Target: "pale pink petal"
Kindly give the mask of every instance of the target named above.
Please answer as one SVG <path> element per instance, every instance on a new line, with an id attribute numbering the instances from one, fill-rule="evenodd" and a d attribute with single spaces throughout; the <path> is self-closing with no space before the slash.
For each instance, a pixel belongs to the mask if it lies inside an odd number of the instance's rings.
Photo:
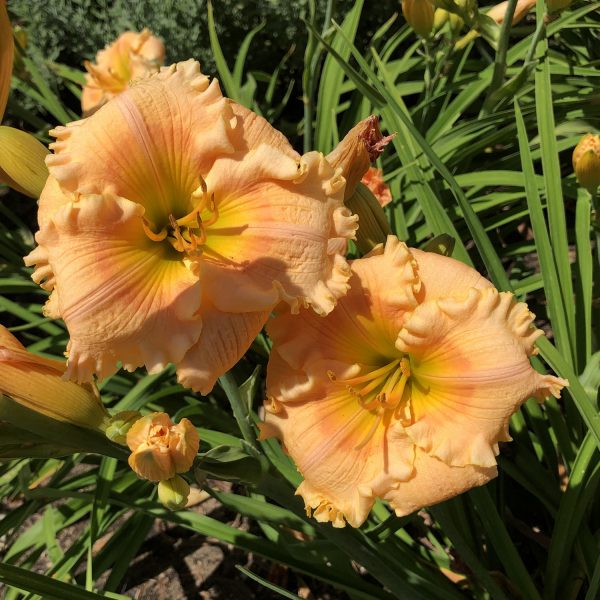
<path id="1" fill-rule="evenodd" d="M 460 296 L 466 296 L 471 288 L 484 289 L 494 286 L 476 270 L 455 259 L 435 253 L 422 251 L 411 247 L 410 251 L 418 265 L 418 270 L 422 285 L 419 301 L 434 300 L 440 298 Z"/>
<path id="2" fill-rule="evenodd" d="M 335 526 L 343 527 L 346 521 L 354 527 L 360 526 L 367 517 L 376 497 L 382 495 L 394 487 L 399 480 L 408 478 L 412 472 L 414 447 L 397 422 L 393 424 L 362 408 L 353 396 L 330 385 L 325 396 L 302 402 L 270 403 L 265 425 L 261 427 L 263 437 L 277 436 L 282 442 L 305 479 L 296 492 L 304 498 L 308 514 L 312 512 L 317 520 L 324 522 L 331 521 Z"/>
<path id="3" fill-rule="evenodd" d="M 57 210 L 36 238 L 47 254 L 58 310 L 70 331 L 68 375 L 78 381 L 90 380 L 94 371 L 103 377 L 116 371 L 119 359 L 128 369 L 144 365 L 150 370 L 162 369 L 167 363 L 179 361 L 199 336 L 203 324 L 196 313 L 200 305 L 200 282 L 184 262 L 170 258 L 169 248 L 149 241 L 142 228 L 143 207 L 124 199 L 107 196 L 86 196 L 74 203 L 67 203 Z"/>
<path id="4" fill-rule="evenodd" d="M 407 480 L 400 482 L 397 488 L 387 493 L 384 498 L 389 501 L 398 516 L 406 516 L 424 507 L 430 506 L 456 496 L 474 487 L 480 486 L 485 484 L 497 476 L 497 467 L 481 467 L 469 465 L 461 467 L 451 466 L 417 448 L 415 454 L 413 475 Z"/>
<path id="5" fill-rule="evenodd" d="M 217 310 L 209 301 L 205 300 L 202 305 L 201 311 L 203 322 L 202 332 L 196 344 L 191 347 L 177 366 L 178 379 L 181 384 L 203 394 L 209 394 L 220 374 L 225 373 L 237 363 L 251 345 L 269 317 L 270 311 L 235 313 L 228 313 Z"/>
<path id="6" fill-rule="evenodd" d="M 379 365 L 383 359 L 393 359 L 399 357 L 395 342 L 406 312 L 416 308 L 420 285 L 416 265 L 406 245 L 391 236 L 386 246 L 367 258 L 351 262 L 352 275 L 349 293 L 338 302 L 338 306 L 325 320 L 309 311 L 302 311 L 298 317 L 284 312 L 268 324 L 269 333 L 276 343 L 277 352 L 291 370 L 301 370 L 316 383 L 320 380 L 326 380 L 327 371 L 331 370 L 339 377 L 346 376 L 342 371 L 352 365 Z M 271 373 L 271 385 L 281 387 L 288 374 L 283 370 Z M 289 389 L 289 385 L 282 386 Z"/>
<path id="7" fill-rule="evenodd" d="M 279 148 L 280 140 L 274 139 L 278 146 L 260 144 L 247 151 L 217 159 L 207 178 L 208 188 L 214 195 L 219 215 L 216 224 L 206 227 L 207 239 L 205 254 L 206 291 L 217 308 L 229 312 L 264 310 L 283 299 L 295 309 L 310 305 L 317 313 L 326 314 L 332 310 L 338 298 L 346 294 L 350 272 L 346 261 L 339 253 L 338 240 L 353 238 L 357 221 L 343 205 L 344 180 L 333 170 L 322 155 L 312 152 L 298 159 Z"/>
<path id="8" fill-rule="evenodd" d="M 466 296 L 426 302 L 420 305 L 407 318 L 397 340 L 397 349 L 410 355 L 411 377 L 411 402 L 412 424 L 406 428 L 408 434 L 421 449 L 453 466 L 475 465 L 488 468 L 495 465 L 499 442 L 510 440 L 508 429 L 509 417 L 531 396 L 543 399 L 551 394 L 556 395 L 567 382 L 552 376 L 540 374 L 531 367 L 528 357 L 534 352 L 534 341 L 543 333 L 531 326 L 534 317 L 523 303 L 517 303 L 511 294 L 497 292 L 494 288 L 471 289 Z"/>
<path id="9" fill-rule="evenodd" d="M 222 96 L 217 80 L 211 82 L 200 72 L 198 63 L 192 60 L 163 69 L 157 74 L 141 80 L 107 104 L 90 117 L 52 130 L 58 141 L 51 145 L 55 153 L 46 159 L 50 172 L 65 190 L 90 194 L 110 192 L 140 204 L 146 208 L 146 216 L 159 230 L 168 224 L 169 213 L 180 219 L 193 210 L 199 202 L 192 197 L 218 154 L 233 152 L 230 136 L 234 116 L 227 99 Z"/>

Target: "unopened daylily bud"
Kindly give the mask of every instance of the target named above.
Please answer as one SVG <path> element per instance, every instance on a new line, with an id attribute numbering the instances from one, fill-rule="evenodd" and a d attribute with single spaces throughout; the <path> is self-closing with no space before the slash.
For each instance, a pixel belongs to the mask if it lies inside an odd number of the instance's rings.
<path id="1" fill-rule="evenodd" d="M 434 15 L 434 30 L 437 31 L 445 25 L 449 18 L 450 13 L 446 10 L 442 9 L 436 9 Z"/>
<path id="2" fill-rule="evenodd" d="M 6 0 L 0 0 L 0 122 L 1 122 L 7 102 L 10 89 L 14 54 L 14 43 L 11 26 L 6 6 Z"/>
<path id="3" fill-rule="evenodd" d="M 437 31 L 441 30 L 448 22 L 449 29 L 452 34 L 455 34 L 460 31 L 464 23 L 461 17 L 444 9 L 436 9 L 434 19 L 434 30 Z"/>
<path id="4" fill-rule="evenodd" d="M 29 133 L 6 126 L 0 126 L 0 182 L 24 194 L 35 198 L 39 197 L 45 184 L 48 174 L 45 158 L 49 153 L 48 149 Z"/>
<path id="5" fill-rule="evenodd" d="M 494 30 L 489 27 L 488 24 L 494 26 L 492 21 L 498 25 L 503 24 L 508 6 L 508 0 L 506 0 L 493 6 L 485 13 L 479 13 L 477 20 L 477 28 L 471 30 L 455 44 L 455 49 L 459 50 L 463 48 L 469 43 L 481 35 L 487 33 L 488 39 L 494 36 Z M 536 6 L 536 0 L 518 0 L 512 20 L 512 25 L 516 25 L 525 18 L 528 13 Z"/>
<path id="6" fill-rule="evenodd" d="M 62 379 L 65 369 L 65 362 L 43 358 L 27 351 L 5 327 L 0 326 L 0 392 L 26 408 L 56 420 L 91 429 L 103 429 L 109 416 L 103 405 L 94 384 L 80 384 Z"/>
<path id="7" fill-rule="evenodd" d="M 173 511 L 182 509 L 186 506 L 190 492 L 190 485 L 181 477 L 177 475 L 169 479 L 159 482 L 158 487 L 158 497 L 160 502 L 168 509 Z"/>
<path id="8" fill-rule="evenodd" d="M 346 180 L 346 186 L 344 196 L 345 200 L 353 194 L 356 186 L 361 180 L 371 165 L 382 153 L 393 136 L 383 136 L 380 130 L 378 118 L 372 115 L 357 124 L 327 157 L 328 162 L 335 168 L 341 168 L 343 176 Z"/>
<path id="9" fill-rule="evenodd" d="M 127 434 L 129 430 L 137 420 L 143 417 L 138 411 L 122 411 L 112 416 L 109 421 L 105 431 L 106 436 L 112 441 L 121 445 L 127 446 Z"/>
<path id="10" fill-rule="evenodd" d="M 48 175 L 45 159 L 49 152 L 40 142 L 28 133 L 10 127 L 2 126 L 0 130 L 0 182 L 26 195 L 37 198 L 41 193 Z M 5 0 L 0 0 L 0 123 L 4 114 L 9 94 L 13 69 L 14 51 L 13 31 L 8 16 Z"/>
<path id="11" fill-rule="evenodd" d="M 512 22 L 512 25 L 519 23 L 530 11 L 536 4 L 536 0 L 519 0 L 516 6 Z M 497 24 L 501 25 L 504 21 L 505 16 L 508 6 L 508 0 L 502 2 L 493 6 L 486 14 L 486 15 L 494 20 Z"/>
<path id="12" fill-rule="evenodd" d="M 600 135 L 592 134 L 588 134 L 580 140 L 573 153 L 573 167 L 579 184 L 590 191 L 593 194 L 600 185 Z"/>
<path id="13" fill-rule="evenodd" d="M 546 4 L 549 15 L 550 14 L 559 12 L 567 8 L 572 4 L 572 0 L 546 0 Z"/>
<path id="14" fill-rule="evenodd" d="M 380 203 L 367 186 L 360 182 L 356 187 L 355 192 L 345 203 L 351 211 L 359 216 L 359 227 L 356 236 L 356 244 L 359 251 L 363 255 L 368 253 L 377 245 L 385 242 L 388 236 L 392 234 L 390 227 L 384 212 Z"/>
<path id="15" fill-rule="evenodd" d="M 132 452 L 128 461 L 131 468 L 140 477 L 154 482 L 170 479 L 176 474 L 188 471 L 191 467 L 199 449 L 199 436 L 193 424 L 186 418 L 182 419 L 179 424 L 175 425 L 166 413 L 152 413 L 134 422 L 127 434 L 127 444 Z"/>
<path id="16" fill-rule="evenodd" d="M 402 11 L 405 19 L 412 29 L 419 35 L 425 38 L 429 37 L 433 31 L 435 18 L 435 8 L 433 4 L 430 0 L 402 0 Z"/>

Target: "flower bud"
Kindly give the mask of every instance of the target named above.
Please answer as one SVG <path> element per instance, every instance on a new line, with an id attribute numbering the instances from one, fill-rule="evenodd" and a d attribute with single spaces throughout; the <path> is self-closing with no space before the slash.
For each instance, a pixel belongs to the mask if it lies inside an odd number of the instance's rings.
<path id="1" fill-rule="evenodd" d="M 156 482 L 171 479 L 176 474 L 188 471 L 191 467 L 199 449 L 199 436 L 193 424 L 186 418 L 182 419 L 179 424 L 175 425 L 166 413 L 152 413 L 134 422 L 127 434 L 127 444 L 132 452 L 128 462 L 133 471 L 141 478 Z"/>
<path id="2" fill-rule="evenodd" d="M 433 30 L 435 17 L 434 14 L 435 10 L 434 6 L 430 0 L 402 0 L 402 12 L 407 22 L 414 31 L 420 36 L 425 38 L 429 37 Z"/>
<path id="3" fill-rule="evenodd" d="M 577 145 L 573 153 L 573 166 L 577 180 L 581 186 L 587 189 L 593 194 L 600 185 L 600 135 L 592 134 L 586 134 Z"/>
<path id="4" fill-rule="evenodd" d="M 436 9 L 434 16 L 434 31 L 439 31 L 448 23 L 449 30 L 454 35 L 458 33 L 463 26 L 464 22 L 461 17 L 444 9 Z"/>
<path id="5" fill-rule="evenodd" d="M 126 437 L 129 430 L 137 420 L 143 417 L 138 411 L 122 411 L 112 416 L 108 422 L 105 432 L 106 436 L 112 441 L 126 447 L 127 441 Z"/>
<path id="6" fill-rule="evenodd" d="M 359 251 L 363 255 L 368 253 L 377 245 L 386 242 L 388 235 L 392 234 L 390 227 L 384 212 L 380 203 L 366 185 L 359 183 L 356 187 L 355 193 L 345 203 L 351 211 L 359 216 L 359 226 L 356 238 L 356 244 Z"/>
<path id="7" fill-rule="evenodd" d="M 159 482 L 158 487 L 158 497 L 160 502 L 168 509 L 173 511 L 182 509 L 186 506 L 190 492 L 190 485 L 181 477 L 177 475 L 169 479 Z"/>
<path id="8" fill-rule="evenodd" d="M 550 14 L 559 12 L 567 8 L 572 4 L 572 0 L 546 0 L 546 4 L 548 13 Z"/>
<path id="9" fill-rule="evenodd" d="M 0 182 L 28 196 L 35 198 L 39 197 L 45 184 L 48 174 L 45 158 L 49 153 L 48 149 L 34 137 L 28 133 L 11 127 L 0 126 Z"/>
<path id="10" fill-rule="evenodd" d="M 58 421 L 92 429 L 103 429 L 109 416 L 101 401 L 96 388 L 93 384 L 80 384 L 63 380 L 66 364 L 62 361 L 43 358 L 27 351 L 7 329 L 0 325 L 0 394 L 4 394 L 20 405 Z"/>
<path id="11" fill-rule="evenodd" d="M 1 122 L 7 102 L 11 84 L 11 79 L 13 67 L 14 53 L 14 46 L 13 33 L 6 6 L 6 0 L 0 0 L 0 122 Z"/>
<path id="12" fill-rule="evenodd" d="M 344 200 L 352 196 L 356 187 L 370 167 L 371 162 L 376 160 L 382 153 L 393 136 L 383 136 L 380 130 L 377 117 L 372 115 L 357 124 L 326 158 L 333 168 L 342 168 L 342 174 L 346 180 Z"/>
<path id="13" fill-rule="evenodd" d="M 512 22 L 512 25 L 515 25 L 525 18 L 525 17 L 536 4 L 536 0 L 519 0 L 516 6 Z M 505 16 L 508 8 L 508 0 L 495 5 L 485 14 L 494 20 L 497 24 L 501 25 L 504 21 Z"/>

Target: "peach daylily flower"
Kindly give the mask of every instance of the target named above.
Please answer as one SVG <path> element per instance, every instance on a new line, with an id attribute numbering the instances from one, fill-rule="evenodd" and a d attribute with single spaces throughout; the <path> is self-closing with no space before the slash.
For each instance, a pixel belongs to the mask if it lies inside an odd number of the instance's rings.
<path id="1" fill-rule="evenodd" d="M 179 473 L 184 473 L 190 469 L 199 450 L 199 437 L 196 429 L 188 419 L 183 418 L 176 426 L 166 413 L 151 413 L 135 422 L 127 434 L 127 443 L 132 453 L 128 460 L 130 467 L 139 477 L 155 482 L 169 480 Z"/>
<path id="2" fill-rule="evenodd" d="M 368 187 L 378 201 L 382 208 L 390 203 L 392 199 L 390 188 L 384 182 L 382 170 L 374 167 L 370 167 L 363 177 L 361 182 Z"/>
<path id="3" fill-rule="evenodd" d="M 356 230 L 356 219 L 343 204 L 344 178 L 316 151 L 299 156 L 284 137 L 259 116 L 222 96 L 218 82 L 203 75 L 197 62 L 190 60 L 161 70 L 116 97 L 89 118 L 55 129 L 54 154 L 47 158 L 50 176 L 39 201 L 37 247 L 25 260 L 36 267 L 33 279 L 52 292 L 44 313 L 64 319 L 70 334 L 67 375 L 80 382 L 115 373 L 119 360 L 129 371 L 144 364 L 151 373 L 175 362 L 181 383 L 208 394 L 218 377 L 239 361 L 277 304 L 283 299 L 295 310 L 308 305 L 321 314 L 328 314 L 348 288 L 349 266 L 339 251 Z"/>
<path id="4" fill-rule="evenodd" d="M 500 293 L 473 269 L 451 258 L 411 249 L 391 236 L 367 257 L 352 262 L 351 290 L 327 318 L 316 318 L 306 311 L 295 317 L 282 313 L 273 320 L 268 330 L 274 342 L 267 377 L 266 422 L 261 425 L 262 437 L 279 437 L 305 479 L 296 492 L 303 497 L 308 514 L 341 528 L 347 522 L 356 527 L 364 522 L 376 498 L 388 500 L 398 515 L 406 515 L 419 508 L 436 503 L 495 477 L 499 441 L 509 441 L 508 419 L 529 396 L 542 400 L 551 394 L 558 397 L 566 381 L 534 371 L 528 357 L 535 353 L 534 342 L 543 333 L 531 326 L 534 316 L 509 293 Z"/>
<path id="5" fill-rule="evenodd" d="M 130 82 L 159 71 L 160 67 L 164 64 L 165 50 L 163 42 L 152 34 L 147 28 L 139 33 L 131 31 L 124 32 L 112 43 L 97 53 L 95 64 L 85 60 L 84 65 L 87 71 L 81 101 L 84 114 L 91 114 L 110 99 L 126 90 Z"/>

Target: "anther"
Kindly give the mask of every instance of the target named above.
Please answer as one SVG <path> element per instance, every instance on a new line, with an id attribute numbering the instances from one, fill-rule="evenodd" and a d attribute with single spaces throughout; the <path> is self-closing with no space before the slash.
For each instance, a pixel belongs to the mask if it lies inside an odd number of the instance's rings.
<path id="1" fill-rule="evenodd" d="M 199 213 L 197 213 L 196 216 L 197 227 L 200 233 L 200 235 L 198 238 L 198 243 L 203 246 L 206 242 L 207 237 L 205 231 L 203 222 Z"/>
<path id="2" fill-rule="evenodd" d="M 142 226 L 145 233 L 150 240 L 157 242 L 163 241 L 167 237 L 168 233 L 164 228 L 160 233 L 156 233 L 152 230 L 150 222 L 146 218 L 142 218 Z"/>

